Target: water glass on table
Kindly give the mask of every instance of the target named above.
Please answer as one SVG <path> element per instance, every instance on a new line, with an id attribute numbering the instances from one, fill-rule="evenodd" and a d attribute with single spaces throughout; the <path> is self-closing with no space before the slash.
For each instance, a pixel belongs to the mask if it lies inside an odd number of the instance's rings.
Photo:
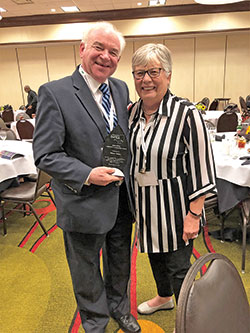
<path id="1" fill-rule="evenodd" d="M 209 132 L 210 141 L 213 142 L 215 141 L 216 129 L 215 128 L 211 128 L 208 130 Z"/>

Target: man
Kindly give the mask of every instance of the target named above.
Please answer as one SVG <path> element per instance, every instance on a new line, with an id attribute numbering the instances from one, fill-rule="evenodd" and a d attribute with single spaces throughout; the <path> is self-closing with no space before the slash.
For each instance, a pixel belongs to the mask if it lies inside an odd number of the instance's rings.
<path id="1" fill-rule="evenodd" d="M 36 113 L 37 101 L 37 95 L 35 91 L 31 90 L 30 86 L 26 85 L 24 88 L 24 90 L 27 94 L 28 93 L 27 99 L 26 112 L 30 117 L 31 118 L 32 118 L 32 114 L 34 114 Z"/>
<path id="2" fill-rule="evenodd" d="M 111 315 L 116 320 L 124 332 L 140 332 L 140 327 L 135 319 L 130 313 L 130 308 L 127 291 L 130 269 L 130 247 L 132 223 L 133 219 L 128 206 L 128 191 L 129 161 L 124 171 L 125 177 L 121 186 L 117 186 L 123 178 L 112 175 L 115 169 L 103 166 L 102 153 L 104 141 L 107 136 L 106 119 L 111 131 L 115 122 L 112 118 L 108 119 L 105 114 L 105 109 L 102 105 L 103 92 L 99 90 L 102 83 L 107 83 L 111 93 L 111 105 L 110 114 L 114 114 L 118 119 L 118 124 L 128 137 L 127 106 L 130 101 L 127 87 L 124 82 L 110 77 L 116 70 L 125 42 L 120 33 L 116 31 L 111 24 L 104 22 L 99 22 L 90 27 L 85 34 L 80 46 L 81 64 L 71 76 L 41 86 L 39 90 L 37 119 L 33 142 L 34 148 L 34 156 L 36 165 L 47 172 L 53 177 L 52 184 L 57 207 L 57 223 L 63 230 L 67 258 L 72 278 L 73 285 L 83 327 L 87 333 L 103 333 Z M 100 272 L 99 253 L 103 249 L 104 269 L 104 282 Z"/>

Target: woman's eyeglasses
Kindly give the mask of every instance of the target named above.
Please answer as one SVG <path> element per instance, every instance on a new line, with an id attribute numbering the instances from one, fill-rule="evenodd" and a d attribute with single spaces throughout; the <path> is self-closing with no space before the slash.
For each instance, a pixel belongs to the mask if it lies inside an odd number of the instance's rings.
<path id="1" fill-rule="evenodd" d="M 153 68 L 146 71 L 142 70 L 133 71 L 132 73 L 135 79 L 140 80 L 138 79 L 143 79 L 146 73 L 152 78 L 156 78 L 160 76 L 161 69 L 162 71 L 163 69 L 161 68 Z"/>

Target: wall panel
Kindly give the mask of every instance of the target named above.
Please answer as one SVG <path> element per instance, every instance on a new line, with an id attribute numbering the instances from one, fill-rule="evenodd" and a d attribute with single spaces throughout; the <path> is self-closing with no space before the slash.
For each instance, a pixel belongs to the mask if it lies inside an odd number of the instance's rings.
<path id="1" fill-rule="evenodd" d="M 168 47 L 171 52 L 172 56 L 172 73 L 170 89 L 174 94 L 181 97 L 190 99 L 190 101 L 194 101 L 194 38 L 188 38 L 186 39 L 168 39 L 164 40 L 164 44 Z"/>
<path id="2" fill-rule="evenodd" d="M 30 86 L 32 90 L 38 91 L 38 89 L 43 83 L 48 82 L 48 75 L 46 62 L 45 51 L 45 47 L 33 47 L 29 48 L 18 48 L 18 55 L 20 68 L 22 89 L 26 85 Z M 27 95 L 25 92 L 25 102 L 27 99 Z"/>
<path id="3" fill-rule="evenodd" d="M 236 34 L 228 36 L 228 41 L 226 63 L 225 88 L 225 94 L 231 98 L 231 102 L 235 103 L 239 105 L 239 96 L 245 97 L 250 94 L 250 34 Z"/>
<path id="4" fill-rule="evenodd" d="M 2 48 L 0 51 L 0 71 L 1 77 L 0 100 L 0 105 L 2 106 L 8 104 L 12 105 L 13 108 L 16 109 L 24 103 L 23 98 L 20 82 L 17 59 L 16 58 L 16 51 L 14 47 L 12 48 Z"/>
<path id="5" fill-rule="evenodd" d="M 231 97 L 229 96 L 224 96 L 224 81 L 225 61 L 225 57 L 226 35 L 215 35 L 209 36 L 196 37 L 195 67 L 195 95 L 194 97 L 196 101 L 200 101 L 203 97 L 207 97 L 210 99 L 210 103 L 215 97 Z"/>
<path id="6" fill-rule="evenodd" d="M 138 99 L 137 98 L 135 94 L 134 82 L 133 77 L 131 71 L 132 73 L 131 61 L 133 52 L 134 44 L 133 42 L 127 42 L 124 50 L 122 54 L 116 71 L 113 76 L 122 80 L 126 82 L 128 86 L 130 93 L 130 98 L 133 102 Z"/>
<path id="7" fill-rule="evenodd" d="M 74 46 L 72 45 L 57 45 L 55 46 L 47 46 L 46 49 L 47 56 L 48 70 L 49 81 L 55 80 L 67 75 L 71 75 L 75 68 L 75 63 Z"/>

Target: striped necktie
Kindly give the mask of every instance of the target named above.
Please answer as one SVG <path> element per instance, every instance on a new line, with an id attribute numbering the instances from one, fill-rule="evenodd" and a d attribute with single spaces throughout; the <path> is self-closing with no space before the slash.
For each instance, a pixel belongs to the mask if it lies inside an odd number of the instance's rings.
<path id="1" fill-rule="evenodd" d="M 110 125 L 110 113 L 111 109 L 110 92 L 108 86 L 106 83 L 102 83 L 99 88 L 103 95 L 102 98 L 102 105 L 105 112 L 104 113 L 104 118 L 107 132 L 110 133 L 111 130 Z M 118 122 L 116 114 L 113 111 L 113 129 L 117 124 Z"/>

